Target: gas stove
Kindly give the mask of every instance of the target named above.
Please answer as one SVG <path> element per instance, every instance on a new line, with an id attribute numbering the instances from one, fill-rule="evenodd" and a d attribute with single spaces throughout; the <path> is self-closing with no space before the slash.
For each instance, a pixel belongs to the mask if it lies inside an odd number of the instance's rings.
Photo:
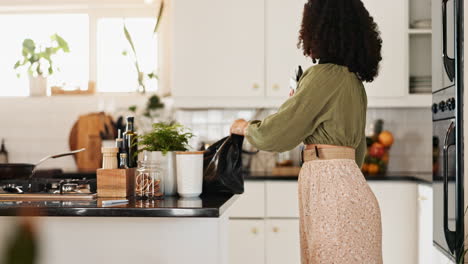
<path id="1" fill-rule="evenodd" d="M 67 179 L 45 178 L 39 178 L 37 179 L 17 179 L 0 181 L 0 198 L 15 198 L 19 197 L 24 198 L 30 198 L 39 199 L 40 197 L 53 199 L 53 197 L 64 197 L 68 196 L 79 197 L 94 197 L 96 192 L 96 179 Z"/>

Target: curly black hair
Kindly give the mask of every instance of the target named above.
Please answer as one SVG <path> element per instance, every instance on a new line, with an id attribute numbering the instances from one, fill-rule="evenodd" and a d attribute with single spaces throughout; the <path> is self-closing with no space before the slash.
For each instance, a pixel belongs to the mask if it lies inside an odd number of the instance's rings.
<path id="1" fill-rule="evenodd" d="M 315 64 L 317 59 L 322 62 L 328 62 L 337 64 L 347 66 L 350 72 L 354 72 L 363 81 L 372 82 L 378 74 L 379 67 L 379 63 L 382 59 L 381 54 L 382 41 L 378 27 L 373 18 L 369 13 L 360 0 L 308 0 L 304 7 L 303 19 L 299 35 L 299 40 L 298 47 L 303 49 L 304 55 L 311 57 Z"/>

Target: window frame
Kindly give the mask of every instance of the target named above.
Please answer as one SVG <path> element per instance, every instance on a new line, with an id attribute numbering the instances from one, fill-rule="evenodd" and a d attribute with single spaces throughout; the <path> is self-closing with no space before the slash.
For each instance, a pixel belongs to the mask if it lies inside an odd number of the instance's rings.
<path id="1" fill-rule="evenodd" d="M 104 4 L 68 4 L 64 5 L 50 4 L 45 4 L 40 6 L 34 5 L 35 1 L 20 6 L 16 5 L 2 4 L 3 0 L 0 0 L 0 15 L 15 14 L 66 14 L 81 13 L 88 14 L 89 18 L 88 41 L 89 54 L 88 61 L 89 72 L 88 76 L 89 80 L 98 83 L 97 71 L 97 42 L 98 38 L 97 33 L 98 20 L 102 18 L 123 18 L 127 17 L 136 18 L 156 18 L 160 5 L 158 0 L 154 1 L 155 3 L 143 3 L 130 4 L 115 2 L 116 3 L 108 2 Z M 133 91 L 125 92 L 99 92 L 97 89 L 96 94 L 124 94 L 133 93 Z M 158 58 L 161 51 L 161 34 L 158 35 Z M 157 67 L 160 69 L 162 64 L 160 59 L 158 59 Z"/>

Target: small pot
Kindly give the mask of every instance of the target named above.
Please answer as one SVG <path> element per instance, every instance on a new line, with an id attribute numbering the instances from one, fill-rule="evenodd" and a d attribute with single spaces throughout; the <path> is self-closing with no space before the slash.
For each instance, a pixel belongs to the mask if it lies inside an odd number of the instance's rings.
<path id="1" fill-rule="evenodd" d="M 145 151 L 143 156 L 144 161 L 153 161 L 157 163 L 161 170 L 163 177 L 164 191 L 164 195 L 168 196 L 172 196 L 177 195 L 177 185 L 176 160 L 176 156 L 175 152 L 168 152 L 164 155 L 161 151 Z"/>
<path id="2" fill-rule="evenodd" d="M 37 76 L 35 77 L 31 75 L 29 75 L 30 92 L 30 96 L 46 96 L 47 94 L 47 78 L 42 76 Z"/>

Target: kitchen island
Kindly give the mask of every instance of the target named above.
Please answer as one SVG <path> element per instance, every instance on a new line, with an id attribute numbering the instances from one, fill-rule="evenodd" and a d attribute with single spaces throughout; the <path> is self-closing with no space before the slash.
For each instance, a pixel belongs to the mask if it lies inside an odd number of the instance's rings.
<path id="1" fill-rule="evenodd" d="M 31 216 L 35 225 L 40 249 L 39 264 L 77 263 L 100 263 L 127 264 L 132 262 L 165 264 L 174 263 L 206 263 L 219 264 L 228 262 L 228 229 L 229 209 L 238 197 L 234 195 L 205 195 L 195 199 L 185 199 L 177 197 L 167 197 L 163 200 L 155 201 L 139 201 L 130 199 L 128 204 L 111 206 L 103 206 L 103 199 L 84 201 L 31 201 L 20 200 L 0 201 L 0 233 L 4 234 L 0 242 L 0 249 L 5 247 L 7 235 L 18 220 L 16 215 Z"/>

